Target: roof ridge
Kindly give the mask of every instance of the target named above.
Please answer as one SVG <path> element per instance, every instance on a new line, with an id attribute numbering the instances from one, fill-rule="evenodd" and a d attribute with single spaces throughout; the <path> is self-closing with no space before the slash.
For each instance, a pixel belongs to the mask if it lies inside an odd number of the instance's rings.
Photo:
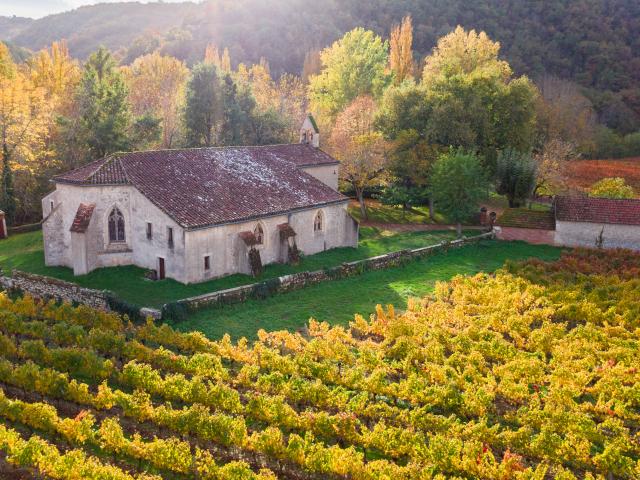
<path id="1" fill-rule="evenodd" d="M 126 155 L 138 153 L 167 152 L 185 151 L 206 150 L 214 149 L 218 150 L 236 148 L 256 149 L 270 147 L 293 146 L 298 145 L 311 147 L 310 145 L 296 142 L 290 142 L 288 143 L 282 143 L 262 145 L 232 145 L 216 146 L 194 147 L 170 148 L 153 149 L 143 150 L 121 151 L 115 152 L 109 155 Z"/>

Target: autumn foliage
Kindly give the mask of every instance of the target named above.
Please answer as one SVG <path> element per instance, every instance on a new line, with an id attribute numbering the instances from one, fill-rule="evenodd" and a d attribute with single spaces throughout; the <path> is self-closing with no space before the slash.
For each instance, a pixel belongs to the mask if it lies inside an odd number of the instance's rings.
<path id="1" fill-rule="evenodd" d="M 311 321 L 305 333 L 259 331 L 256 343 L 209 340 L 199 333 L 181 333 L 164 324 L 132 325 L 126 318 L 89 309 L 0 296 L 0 449 L 10 463 L 31 467 L 53 478 L 73 478 L 73 472 L 83 471 L 106 478 L 136 478 L 271 479 L 339 478 L 417 480 L 454 478 L 499 479 L 635 479 L 640 475 L 640 446 L 637 441 L 640 371 L 638 352 L 640 254 L 624 251 L 577 250 L 565 253 L 557 262 L 510 263 L 494 275 L 484 274 L 438 283 L 432 296 L 410 302 L 404 314 L 379 306 L 369 320 L 357 315 L 348 328 Z"/>

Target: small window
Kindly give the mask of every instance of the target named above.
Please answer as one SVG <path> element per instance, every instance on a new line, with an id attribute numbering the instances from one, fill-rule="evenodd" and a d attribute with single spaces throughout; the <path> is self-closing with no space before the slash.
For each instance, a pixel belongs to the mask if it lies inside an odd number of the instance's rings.
<path id="1" fill-rule="evenodd" d="M 314 232 L 318 232 L 323 230 L 323 223 L 322 212 L 318 212 L 315 217 L 314 222 Z"/>
<path id="2" fill-rule="evenodd" d="M 256 241 L 257 244 L 262 245 L 264 241 L 264 232 L 262 227 L 261 224 L 257 224 L 254 230 L 254 234 Z"/>
<path id="3" fill-rule="evenodd" d="M 151 240 L 153 236 L 152 225 L 152 223 L 148 222 L 146 224 L 146 236 L 148 240 Z"/>
<path id="4" fill-rule="evenodd" d="M 50 208 L 52 212 L 54 208 L 54 202 L 52 201 L 50 201 Z"/>
<path id="5" fill-rule="evenodd" d="M 173 232 L 173 228 L 169 227 L 168 226 L 167 231 L 168 247 L 171 249 L 175 248 L 174 247 L 174 241 Z"/>
<path id="6" fill-rule="evenodd" d="M 206 271 L 210 270 L 210 256 L 205 256 L 204 259 L 204 270 Z"/>

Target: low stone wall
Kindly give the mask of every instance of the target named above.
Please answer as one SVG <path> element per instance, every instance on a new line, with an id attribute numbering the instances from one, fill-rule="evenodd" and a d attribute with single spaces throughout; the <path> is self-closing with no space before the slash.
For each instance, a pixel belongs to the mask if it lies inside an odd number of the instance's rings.
<path id="1" fill-rule="evenodd" d="M 484 239 L 495 238 L 494 232 L 490 232 L 471 237 L 410 250 L 403 250 L 361 260 L 342 264 L 326 270 L 308 271 L 283 276 L 256 283 L 213 292 L 180 300 L 176 304 L 183 306 L 189 311 L 195 311 L 209 306 L 222 305 L 242 302 L 250 298 L 265 298 L 277 293 L 283 293 L 304 288 L 308 286 L 327 281 L 358 275 L 366 271 L 390 268 L 398 266 L 412 260 L 454 247 L 458 247 Z"/>
<path id="2" fill-rule="evenodd" d="M 44 299 L 49 299 L 54 298 L 61 301 L 73 302 L 86 305 L 96 309 L 109 310 L 109 301 L 108 303 L 109 292 L 84 288 L 72 283 L 53 278 L 15 270 L 13 270 L 11 276 L 0 276 L 0 285 L 6 290 L 17 289 L 35 298 Z"/>

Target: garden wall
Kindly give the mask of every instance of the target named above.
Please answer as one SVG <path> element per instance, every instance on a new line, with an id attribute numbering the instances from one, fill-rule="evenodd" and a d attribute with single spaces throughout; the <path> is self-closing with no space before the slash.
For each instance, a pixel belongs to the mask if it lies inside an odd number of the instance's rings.
<path id="1" fill-rule="evenodd" d="M 172 305 L 179 305 L 189 311 L 194 311 L 211 306 L 242 302 L 250 298 L 265 298 L 274 294 L 287 292 L 323 282 L 357 275 L 366 271 L 383 269 L 395 267 L 424 256 L 453 247 L 457 247 L 484 239 L 494 238 L 494 232 L 490 232 L 471 237 L 410 250 L 403 250 L 352 262 L 345 263 L 329 269 L 313 271 L 307 271 L 283 276 L 256 283 L 213 292 L 180 300 Z M 165 305 L 164 311 L 167 312 L 169 305 Z"/>
<path id="2" fill-rule="evenodd" d="M 13 270 L 10 277 L 4 275 L 0 276 L 0 285 L 7 290 L 18 289 L 30 295 L 35 298 L 46 299 L 54 298 L 61 301 L 73 302 L 86 305 L 98 309 L 109 310 L 109 292 L 84 288 L 72 283 L 49 277 Z"/>

